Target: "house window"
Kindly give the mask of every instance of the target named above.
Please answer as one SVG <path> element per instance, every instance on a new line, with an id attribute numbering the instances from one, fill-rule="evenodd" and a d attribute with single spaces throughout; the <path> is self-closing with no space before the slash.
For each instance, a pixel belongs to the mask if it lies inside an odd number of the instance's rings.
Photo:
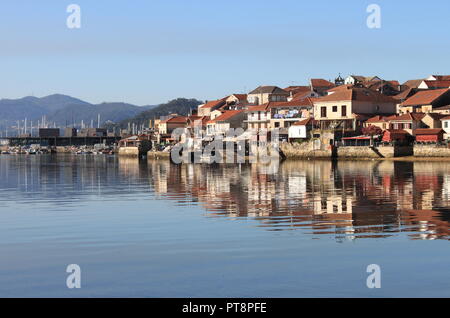
<path id="1" fill-rule="evenodd" d="M 332 109 L 333 112 L 337 112 L 338 111 L 338 107 L 337 106 L 333 106 Z"/>
<path id="2" fill-rule="evenodd" d="M 444 128 L 448 128 L 448 121 L 445 121 L 444 124 Z"/>
<path id="3" fill-rule="evenodd" d="M 346 117 L 347 115 L 347 109 L 346 105 L 342 105 L 341 108 L 342 117 Z"/>
<path id="4" fill-rule="evenodd" d="M 327 107 L 321 107 L 321 116 L 322 118 L 327 117 Z"/>
<path id="5" fill-rule="evenodd" d="M 275 122 L 275 128 L 276 128 L 280 127 L 280 123 L 279 122 Z"/>

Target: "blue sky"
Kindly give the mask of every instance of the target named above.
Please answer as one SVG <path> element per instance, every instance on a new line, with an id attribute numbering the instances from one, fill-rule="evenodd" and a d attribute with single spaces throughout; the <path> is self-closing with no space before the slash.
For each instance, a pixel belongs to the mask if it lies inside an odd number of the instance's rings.
<path id="1" fill-rule="evenodd" d="M 202 99 L 220 98 L 228 94 L 246 92 L 260 85 L 272 84 L 282 86 L 306 84 L 309 78 L 333 79 L 339 74 L 378 75 L 386 79 L 404 80 L 424 77 L 433 73 L 450 74 L 450 43 L 448 39 L 450 20 L 447 16 L 450 9 L 449 0 L 417 1 L 371 1 L 353 0 L 305 1 L 293 0 L 263 1 L 243 0 L 239 1 L 167 0 L 163 1 L 63 0 L 13 0 L 0 2 L 0 98 L 16 98 L 28 95 L 42 96 L 54 93 L 68 94 L 91 102 L 124 101 L 140 105 L 160 103 L 178 97 L 192 97 Z M 373 2 L 381 7 L 382 29 L 368 29 L 366 7 Z M 71 2 L 81 6 L 81 29 L 68 29 L 66 8 Z"/>

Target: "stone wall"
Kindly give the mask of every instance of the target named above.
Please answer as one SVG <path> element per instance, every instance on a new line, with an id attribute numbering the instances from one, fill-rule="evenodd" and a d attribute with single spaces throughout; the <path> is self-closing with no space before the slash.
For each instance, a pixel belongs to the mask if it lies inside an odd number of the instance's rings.
<path id="1" fill-rule="evenodd" d="M 69 147 L 62 147 L 58 146 L 57 148 L 56 146 L 56 152 L 59 153 L 70 153 Z"/>
<path id="2" fill-rule="evenodd" d="M 148 159 L 170 159 L 170 152 L 154 151 L 148 151 L 147 155 Z"/>
<path id="3" fill-rule="evenodd" d="M 120 147 L 118 153 L 119 156 L 139 157 L 139 148 L 137 147 Z"/>
<path id="4" fill-rule="evenodd" d="M 392 158 L 396 157 L 409 156 L 413 155 L 413 148 L 410 146 L 382 146 L 373 148 L 369 147 L 363 147 L 338 147 L 337 154 L 338 158 L 385 158 Z"/>
<path id="5" fill-rule="evenodd" d="M 391 158 L 405 156 L 410 156 L 414 153 L 412 147 L 406 146 L 399 146 L 395 147 L 391 146 L 383 146 L 374 148 L 368 147 L 359 146 L 355 147 L 338 147 L 335 156 L 336 158 L 350 159 Z M 333 152 L 331 148 L 323 144 L 319 147 L 322 149 L 318 149 L 317 139 L 315 145 L 313 141 L 308 141 L 301 143 L 282 143 L 280 148 L 287 159 L 292 158 L 333 158 Z"/>
<path id="6" fill-rule="evenodd" d="M 430 145 L 414 145 L 414 156 L 417 157 L 450 157 L 450 148 L 444 146 Z"/>
<path id="7" fill-rule="evenodd" d="M 359 158 L 363 158 L 367 159 L 374 158 L 379 158 L 383 157 L 379 154 L 379 152 L 374 151 L 371 147 L 355 146 L 354 147 L 350 146 L 348 147 L 339 147 L 337 150 L 337 154 L 338 158 L 350 159 Z"/>
<path id="8" fill-rule="evenodd" d="M 284 155 L 287 159 L 302 158 L 333 158 L 333 152 L 331 148 L 322 144 L 322 145 L 318 146 L 318 140 L 310 140 L 312 141 L 307 141 L 300 143 L 280 143 L 280 149 Z"/>

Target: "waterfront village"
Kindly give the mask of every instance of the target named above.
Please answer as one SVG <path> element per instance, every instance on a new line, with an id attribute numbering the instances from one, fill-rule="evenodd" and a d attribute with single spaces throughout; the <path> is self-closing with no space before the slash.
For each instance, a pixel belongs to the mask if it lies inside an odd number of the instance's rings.
<path id="1" fill-rule="evenodd" d="M 119 155 L 138 156 L 145 154 L 156 157 L 168 156 L 175 141 L 172 134 L 175 129 L 183 129 L 188 133 L 194 134 L 194 129 L 201 129 L 202 142 L 206 143 L 218 136 L 226 136 L 230 129 L 242 128 L 246 132 L 234 139 L 254 139 L 253 135 L 245 135 L 250 131 L 266 131 L 256 137 L 259 142 L 269 141 L 267 131 L 277 130 L 281 153 L 287 158 L 386 158 L 410 156 L 419 157 L 450 157 L 450 75 L 432 75 L 423 79 L 409 80 L 402 84 L 396 80 L 386 80 L 376 76 L 365 76 L 351 75 L 345 78 L 340 75 L 333 81 L 322 79 L 311 79 L 308 86 L 291 86 L 283 88 L 275 86 L 260 86 L 247 93 L 235 94 L 206 102 L 186 116 L 173 114 L 150 120 L 147 127 L 141 126 L 122 130 L 119 137 L 101 128 L 89 128 L 79 132 L 72 128 L 66 128 L 63 136 L 59 137 L 59 129 L 39 129 L 39 138 L 29 138 L 27 144 L 33 143 L 38 144 L 44 139 L 57 149 L 84 153 L 97 150 L 82 150 L 88 141 L 100 149 L 98 153 L 119 153 Z M 8 140 L 9 148 L 23 144 L 19 137 Z"/>

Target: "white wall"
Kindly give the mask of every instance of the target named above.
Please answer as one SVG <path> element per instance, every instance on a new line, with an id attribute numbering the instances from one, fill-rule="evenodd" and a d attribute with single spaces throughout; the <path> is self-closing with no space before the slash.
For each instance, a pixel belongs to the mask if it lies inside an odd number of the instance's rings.
<path id="1" fill-rule="evenodd" d="M 348 84 L 354 85 L 355 83 L 355 81 L 353 77 L 352 76 L 348 76 L 345 80 L 345 85 L 350 85 Z"/>
<path id="2" fill-rule="evenodd" d="M 443 120 L 442 123 L 442 127 L 445 132 L 447 135 L 447 137 L 450 133 L 450 120 Z"/>
<path id="3" fill-rule="evenodd" d="M 288 137 L 291 138 L 307 138 L 306 126 L 294 125 L 293 125 L 289 127 L 288 133 Z"/>

